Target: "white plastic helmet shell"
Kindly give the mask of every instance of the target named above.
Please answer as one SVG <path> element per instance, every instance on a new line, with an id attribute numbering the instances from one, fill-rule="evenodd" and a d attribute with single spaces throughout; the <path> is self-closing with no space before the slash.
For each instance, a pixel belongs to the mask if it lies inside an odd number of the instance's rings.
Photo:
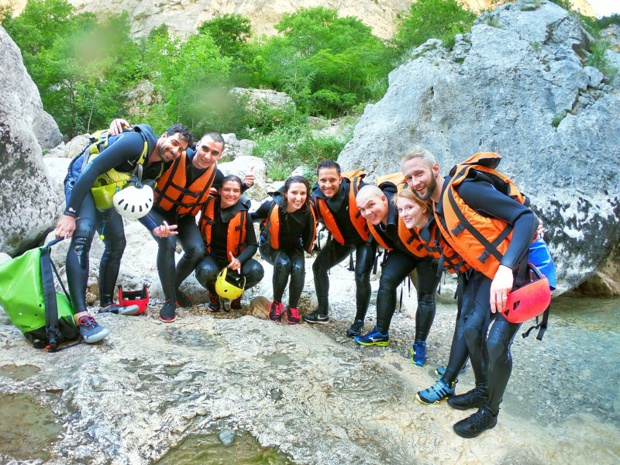
<path id="1" fill-rule="evenodd" d="M 148 185 L 144 185 L 139 188 L 132 185 L 121 190 L 113 195 L 113 203 L 116 210 L 121 216 L 130 219 L 138 219 L 148 214 L 152 208 L 154 195 L 152 188 Z"/>

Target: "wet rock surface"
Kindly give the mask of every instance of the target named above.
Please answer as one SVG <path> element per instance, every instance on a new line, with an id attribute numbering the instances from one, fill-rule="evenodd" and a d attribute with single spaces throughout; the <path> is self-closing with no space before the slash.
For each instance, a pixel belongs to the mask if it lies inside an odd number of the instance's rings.
<path id="1" fill-rule="evenodd" d="M 394 315 L 389 348 L 361 348 L 344 335 L 353 316 L 352 274 L 339 265 L 330 273 L 333 284 L 329 325 L 290 325 L 273 323 L 264 319 L 264 297 L 245 299 L 242 311 L 210 313 L 204 304 L 179 312 L 179 318 L 170 325 L 157 320 L 159 304 L 153 303 L 147 316 L 98 315 L 98 320 L 113 331 L 100 345 L 82 345 L 53 354 L 32 349 L 6 320 L 0 320 L 0 392 L 4 395 L 28 394 L 54 412 L 55 423 L 63 429 L 50 444 L 47 464 L 145 464 L 155 462 L 192 435 L 214 431 L 248 431 L 264 446 L 277 446 L 296 463 L 320 464 L 503 463 L 616 463 L 620 452 L 617 440 L 620 427 L 618 387 L 609 380 L 619 379 L 620 336 L 608 309 L 583 316 L 573 302 L 583 307 L 584 301 L 562 300 L 543 342 L 517 337 L 513 348 L 514 366 L 497 427 L 474 440 L 464 440 L 453 434 L 452 424 L 468 415 L 445 404 L 424 406 L 414 401 L 415 392 L 435 382 L 434 368 L 447 361 L 456 308 L 446 288 L 439 298 L 438 313 L 429 340 L 429 364 L 422 368 L 413 365 L 406 356 L 413 338 L 414 320 L 401 312 Z M 461 376 L 456 392 L 464 392 L 474 386 L 471 368 Z M 0 461 L 10 464 L 12 455 L 0 444 Z M 364 330 L 372 329 L 375 309 L 372 304 Z M 599 301 L 617 311 L 620 301 Z M 314 310 L 307 302 L 301 311 Z M 311 302 L 313 296 L 306 294 L 303 301 Z M 15 377 L 16 370 L 27 375 Z"/>

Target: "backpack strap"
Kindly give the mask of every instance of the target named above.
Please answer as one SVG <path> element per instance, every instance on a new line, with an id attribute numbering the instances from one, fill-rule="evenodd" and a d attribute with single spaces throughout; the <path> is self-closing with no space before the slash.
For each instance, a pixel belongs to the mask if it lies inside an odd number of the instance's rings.
<path id="1" fill-rule="evenodd" d="M 46 328 L 46 332 L 49 342 L 47 347 L 49 351 L 56 351 L 61 341 L 61 335 L 58 323 L 58 313 L 55 288 L 50 255 L 51 250 L 49 244 L 41 249 L 40 266 L 45 306 Z"/>

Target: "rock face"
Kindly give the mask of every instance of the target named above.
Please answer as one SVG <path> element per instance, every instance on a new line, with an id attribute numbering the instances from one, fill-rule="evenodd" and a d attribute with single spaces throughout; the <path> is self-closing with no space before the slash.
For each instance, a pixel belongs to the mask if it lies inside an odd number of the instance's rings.
<path id="1" fill-rule="evenodd" d="M 355 130 L 354 137 L 338 158 L 344 169 L 363 168 L 374 176 L 399 171 L 399 155 L 411 146 L 422 145 L 435 154 L 444 174 L 455 164 L 480 151 L 498 151 L 504 158 L 499 168 L 514 180 L 531 198 L 536 211 L 543 220 L 558 268 L 560 290 L 572 289 L 591 275 L 620 239 L 619 202 L 620 93 L 617 84 L 605 84 L 601 71 L 583 65 L 588 53 L 588 36 L 575 19 L 557 5 L 546 2 L 518 1 L 481 16 L 469 35 L 458 38 L 452 51 L 445 50 L 438 41 L 429 41 L 414 52 L 415 56 L 390 74 L 389 88 L 384 98 L 375 105 L 369 105 Z M 608 51 L 610 57 L 619 55 Z"/>
<path id="2" fill-rule="evenodd" d="M 44 112 L 37 88 L 24 67 L 19 49 L 3 28 L 0 27 L 0 111 L 0 184 L 2 188 L 0 194 L 0 216 L 3 220 L 0 226 L 0 251 L 13 255 L 39 239 L 51 226 L 57 216 L 64 208 L 64 201 L 52 187 L 42 160 L 42 148 L 50 148 L 61 142 L 61 135 L 56 124 L 50 116 Z"/>

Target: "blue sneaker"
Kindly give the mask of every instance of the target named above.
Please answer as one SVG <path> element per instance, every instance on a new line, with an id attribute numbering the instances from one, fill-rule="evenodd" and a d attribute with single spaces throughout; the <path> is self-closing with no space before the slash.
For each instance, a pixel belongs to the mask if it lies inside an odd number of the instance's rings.
<path id="1" fill-rule="evenodd" d="M 385 334 L 380 333 L 376 325 L 370 332 L 365 335 L 355 337 L 354 340 L 359 344 L 365 346 L 379 346 L 384 347 L 389 345 L 389 332 Z"/>
<path id="2" fill-rule="evenodd" d="M 438 379 L 439 379 L 444 376 L 444 375 L 446 371 L 446 366 L 441 366 L 435 369 L 435 373 L 438 377 Z M 468 369 L 469 365 L 466 363 L 460 371 L 459 373 L 463 373 L 464 372 Z"/>
<path id="3" fill-rule="evenodd" d="M 84 315 L 78 319 L 77 326 L 84 341 L 89 344 L 95 343 L 100 341 L 106 337 L 110 334 L 110 330 L 98 324 L 92 316 L 88 315 Z"/>
<path id="4" fill-rule="evenodd" d="M 412 363 L 421 367 L 425 365 L 427 360 L 427 347 L 425 341 L 421 341 L 413 344 L 412 348 L 410 350 L 410 359 Z"/>
<path id="5" fill-rule="evenodd" d="M 445 383 L 440 379 L 432 386 L 426 390 L 420 391 L 416 394 L 416 398 L 420 403 L 425 404 L 434 404 L 439 403 L 444 400 L 453 395 L 455 391 L 456 380 L 449 385 Z"/>

